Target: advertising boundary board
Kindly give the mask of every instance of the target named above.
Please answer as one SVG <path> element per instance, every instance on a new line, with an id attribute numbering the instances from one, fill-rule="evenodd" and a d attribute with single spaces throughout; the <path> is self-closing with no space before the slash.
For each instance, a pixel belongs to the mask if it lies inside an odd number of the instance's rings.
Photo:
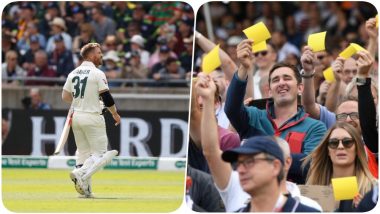
<path id="1" fill-rule="evenodd" d="M 121 118 L 121 122 L 119 126 L 114 126 L 114 122 L 112 116 L 107 112 L 105 115 L 106 128 L 109 145 L 108 146 L 109 150 L 113 149 L 118 150 L 120 156 L 133 157 L 186 157 L 188 134 L 188 112 L 131 111 L 120 111 Z M 38 111 L 15 109 L 4 109 L 3 116 L 9 123 L 9 132 L 2 145 L 2 155 L 29 155 L 35 157 L 52 155 L 59 141 L 65 122 L 67 111 L 63 110 Z M 75 140 L 71 129 L 70 131 L 67 142 L 59 154 L 61 156 L 74 156 L 76 151 Z"/>
<path id="2" fill-rule="evenodd" d="M 152 157 L 143 158 L 139 157 L 125 157 L 119 156 L 112 159 L 111 163 L 106 165 L 105 169 L 128 170 L 148 170 L 171 171 L 184 171 L 186 166 L 186 158 L 180 158 L 162 157 L 158 158 Z M 2 168 L 35 168 L 58 169 L 74 169 L 76 157 L 74 156 L 52 156 L 46 157 L 42 156 L 38 157 L 22 156 L 2 155 Z"/>

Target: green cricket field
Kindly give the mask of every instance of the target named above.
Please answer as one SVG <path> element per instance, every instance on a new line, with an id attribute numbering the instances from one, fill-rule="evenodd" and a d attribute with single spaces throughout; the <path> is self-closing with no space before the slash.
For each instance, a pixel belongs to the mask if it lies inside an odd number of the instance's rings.
<path id="1" fill-rule="evenodd" d="M 148 170 L 103 170 L 95 174 L 92 178 L 92 190 L 94 194 L 95 198 L 80 198 L 74 187 L 73 183 L 69 177 L 70 170 L 46 169 L 32 169 L 2 168 L 2 194 L 4 206 L 9 210 L 15 212 L 32 212 L 36 213 L 45 212 L 85 212 L 90 213 L 99 212 L 103 213 L 118 212 L 171 212 L 179 208 L 183 200 L 184 192 L 184 188 L 185 172 L 158 171 Z"/>

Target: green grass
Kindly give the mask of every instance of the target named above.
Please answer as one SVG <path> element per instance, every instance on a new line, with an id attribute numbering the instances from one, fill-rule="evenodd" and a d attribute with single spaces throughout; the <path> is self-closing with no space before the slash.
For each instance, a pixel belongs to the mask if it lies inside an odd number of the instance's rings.
<path id="1" fill-rule="evenodd" d="M 14 212 L 100 212 L 104 213 L 115 212 L 170 212 L 179 208 L 182 202 L 184 193 L 184 172 L 169 172 L 141 170 L 103 170 L 94 175 L 92 179 L 92 189 L 96 198 L 89 199 L 83 198 L 78 198 L 79 194 L 76 192 L 73 184 L 69 177 L 69 170 L 35 169 L 9 169 L 7 168 L 2 170 L 3 203 L 6 208 Z"/>

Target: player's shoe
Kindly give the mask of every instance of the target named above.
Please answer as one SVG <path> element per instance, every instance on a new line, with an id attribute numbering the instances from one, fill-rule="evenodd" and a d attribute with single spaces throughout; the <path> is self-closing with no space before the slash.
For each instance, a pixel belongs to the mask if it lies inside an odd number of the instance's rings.
<path id="1" fill-rule="evenodd" d="M 85 195 L 85 192 L 83 188 L 83 181 L 80 175 L 80 173 L 78 169 L 74 169 L 70 174 L 70 177 L 73 182 L 74 182 L 75 188 L 78 193 L 82 195 Z"/>
<path id="2" fill-rule="evenodd" d="M 94 164 L 90 167 L 82 177 L 83 180 L 85 180 L 91 177 L 94 173 L 98 171 L 107 164 L 111 162 L 113 157 L 115 157 L 118 153 L 118 151 L 116 150 L 110 150 L 112 151 L 108 151 L 102 155 L 99 159 L 95 160 Z"/>
<path id="3" fill-rule="evenodd" d="M 89 198 L 93 198 L 92 190 L 91 185 L 91 177 L 86 180 L 83 180 L 83 185 L 84 197 Z"/>

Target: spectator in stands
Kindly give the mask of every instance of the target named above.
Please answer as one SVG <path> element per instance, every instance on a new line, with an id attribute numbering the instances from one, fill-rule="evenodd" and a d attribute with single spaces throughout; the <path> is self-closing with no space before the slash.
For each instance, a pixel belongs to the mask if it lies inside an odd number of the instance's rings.
<path id="1" fill-rule="evenodd" d="M 311 2 L 310 5 L 310 10 L 309 10 L 307 15 L 308 17 L 308 28 L 305 33 L 304 36 L 304 40 L 305 42 L 308 40 L 308 36 L 311 34 L 321 32 L 323 28 L 322 29 L 321 22 L 321 17 L 319 9 L 316 3 L 317 2 Z"/>
<path id="2" fill-rule="evenodd" d="M 130 51 L 130 38 L 131 38 L 135 35 L 139 35 L 140 33 L 140 26 L 137 22 L 131 21 L 126 28 L 126 30 L 124 29 L 118 29 L 117 33 L 116 34 L 118 40 L 122 43 L 122 47 L 123 51 L 127 52 Z"/>
<path id="3" fill-rule="evenodd" d="M 6 35 L 2 34 L 2 49 L 1 47 L 2 55 L 2 62 L 5 62 L 5 57 L 7 52 L 11 50 L 13 50 L 17 51 L 16 42 L 16 40 L 10 35 Z"/>
<path id="4" fill-rule="evenodd" d="M 276 59 L 279 61 L 284 61 L 289 54 L 295 54 L 298 58 L 300 55 L 300 53 L 297 47 L 287 41 L 286 35 L 282 32 L 280 31 L 276 31 L 271 34 L 272 38 L 271 41 L 274 47 L 277 51 L 278 58 Z"/>
<path id="5" fill-rule="evenodd" d="M 185 77 L 186 71 L 181 67 L 180 63 L 177 59 L 169 57 L 166 61 L 165 64 L 164 68 L 161 68 L 158 72 L 153 75 L 153 78 L 156 80 L 161 80 L 180 79 L 184 79 Z"/>
<path id="6" fill-rule="evenodd" d="M 309 113 L 311 117 L 318 119 L 321 121 L 329 128 L 334 125 L 337 121 L 345 121 L 349 123 L 357 129 L 359 133 L 362 133 L 362 129 L 368 127 L 366 126 L 361 127 L 359 123 L 364 123 L 364 121 L 360 122 L 358 111 L 358 103 L 356 100 L 352 100 L 350 97 L 340 103 L 336 110 L 336 114 L 330 111 L 324 106 L 315 103 L 315 98 L 313 92 L 313 84 L 308 83 L 313 80 L 310 78 L 304 78 L 303 80 L 305 87 L 304 93 L 302 97 L 303 103 L 307 112 Z M 373 129 L 374 124 L 376 124 L 373 119 L 367 119 L 366 122 L 370 128 L 366 130 L 364 140 L 366 152 L 368 155 L 368 162 L 369 168 L 374 177 L 378 177 L 378 166 L 373 153 L 378 153 L 378 142 L 371 137 L 377 132 L 368 134 L 368 131 Z M 360 51 L 358 54 L 362 60 L 358 60 L 359 73 L 364 76 L 368 75 L 371 66 L 373 62 L 368 52 L 364 51 Z M 304 51 L 302 58 L 305 75 L 309 75 L 311 70 L 313 70 L 313 63 L 312 58 L 312 53 L 307 50 Z M 373 114 L 374 102 L 373 98 L 368 94 L 360 98 L 361 106 L 367 106 L 368 112 L 365 112 Z M 363 93 L 370 93 L 367 88 Z M 372 108 L 368 105 L 373 105 Z"/>
<path id="7" fill-rule="evenodd" d="M 103 43 L 107 35 L 114 35 L 116 32 L 116 25 L 114 21 L 110 18 L 104 15 L 104 13 L 102 7 L 98 5 L 91 10 L 92 19 L 91 23 L 95 30 L 95 37 L 97 42 L 99 43 Z"/>
<path id="8" fill-rule="evenodd" d="M 270 22 L 272 22 L 272 32 L 277 31 L 282 31 L 284 30 L 284 26 L 282 20 L 281 22 L 281 17 L 279 17 L 280 14 L 275 13 L 273 9 L 273 3 L 269 2 L 263 2 L 261 12 L 262 10 L 262 16 L 257 18 L 254 22 L 258 22 L 263 21 L 266 25 L 270 26 Z"/>
<path id="9" fill-rule="evenodd" d="M 331 179 L 336 178 L 352 176 L 356 177 L 358 181 L 359 196 L 355 197 L 353 201 L 352 200 L 340 201 L 339 207 L 336 207 L 338 212 L 352 212 L 354 207 L 357 207 L 362 197 L 363 196 L 372 189 L 373 185 L 376 185 L 376 180 L 369 171 L 366 159 L 366 154 L 359 132 L 351 125 L 345 122 L 339 122 L 329 129 L 321 143 L 317 147 L 305 160 L 306 163 L 312 161 L 307 176 L 307 185 L 331 185 Z"/>
<path id="10" fill-rule="evenodd" d="M 238 64 L 238 61 L 236 53 L 236 48 L 239 43 L 243 40 L 240 36 L 231 36 L 227 41 L 227 45 L 226 52 L 228 56 L 232 59 L 235 64 Z"/>
<path id="11" fill-rule="evenodd" d="M 161 58 L 163 54 L 165 54 L 166 49 L 170 49 L 167 45 L 167 39 L 164 37 L 158 37 L 157 40 L 155 49 L 154 53 L 150 55 L 150 58 L 148 64 L 148 68 L 153 69 L 153 66 L 157 63 L 161 61 L 160 58 Z M 177 56 L 173 51 L 169 51 L 169 53 L 170 57 L 177 58 Z M 163 46 L 167 46 L 162 48 L 163 52 L 161 52 L 161 48 Z"/>
<path id="12" fill-rule="evenodd" d="M 165 4 L 161 2 L 155 2 L 150 9 L 148 14 L 148 18 L 152 21 L 153 25 L 157 27 L 161 26 L 166 23 L 170 25 L 175 24 L 177 20 L 181 17 L 181 2 L 166 2 Z"/>
<path id="13" fill-rule="evenodd" d="M 131 39 L 131 51 L 136 51 L 138 52 L 140 56 L 141 64 L 145 65 L 146 67 L 148 64 L 149 59 L 150 55 L 149 52 L 144 49 L 144 47 L 145 39 L 140 35 L 134 35 Z"/>
<path id="14" fill-rule="evenodd" d="M 43 50 L 44 49 L 40 46 L 40 42 L 37 36 L 33 35 L 34 36 L 31 36 L 29 40 L 30 44 L 29 43 L 30 48 L 29 49 L 21 58 L 21 64 L 24 69 L 27 70 L 33 69 L 35 66 L 34 61 L 34 57 L 35 53 L 39 50 Z"/>
<path id="15" fill-rule="evenodd" d="M 87 25 L 89 24 L 89 20 L 87 16 L 86 11 L 82 4 L 78 3 L 79 2 L 74 2 L 71 8 L 70 7 L 71 16 L 66 18 L 68 27 L 70 29 L 71 27 L 70 34 L 73 38 L 74 38 L 80 35 L 82 30 L 82 25 Z"/>
<path id="16" fill-rule="evenodd" d="M 149 20 L 145 18 L 146 16 L 146 12 L 142 4 L 136 2 L 136 7 L 133 9 L 132 14 L 132 19 L 124 23 L 124 25 L 129 26 L 129 24 L 136 23 L 139 28 L 139 33 L 146 41 L 145 46 L 148 51 L 152 53 L 154 45 L 156 42 L 156 36 L 154 33 L 155 29 L 156 29 Z"/>
<path id="17" fill-rule="evenodd" d="M 271 97 L 270 95 L 270 91 L 269 76 L 267 75 L 265 75 L 261 77 L 259 84 L 260 93 L 261 93 L 263 99 L 266 99 Z"/>
<path id="18" fill-rule="evenodd" d="M 226 98 L 226 90 L 230 81 L 231 81 L 233 75 L 237 68 L 236 64 L 234 62 L 226 52 L 221 48 L 219 52 L 220 57 L 221 61 L 220 69 L 216 69 L 216 70 L 210 73 L 210 75 L 216 84 L 217 84 L 221 99 L 221 104 L 216 111 L 217 120 L 219 125 L 224 128 L 228 128 L 230 123 L 224 111 L 225 102 Z M 209 52 L 217 45 L 211 41 L 200 33 L 196 31 L 195 34 L 195 40 L 198 46 L 205 52 Z"/>
<path id="19" fill-rule="evenodd" d="M 113 6 L 113 20 L 114 20 L 116 25 L 116 29 L 121 29 L 125 27 L 123 24 L 125 21 L 130 19 L 131 17 L 132 11 L 136 10 L 134 9 L 130 9 L 128 6 L 127 2 L 121 1 L 116 1 L 111 3 Z"/>
<path id="20" fill-rule="evenodd" d="M 334 75 L 336 82 L 332 83 L 327 94 L 326 103 L 326 107 L 331 111 L 335 111 L 336 108 L 338 103 L 340 103 L 343 98 L 345 90 L 346 90 L 347 86 L 353 79 L 357 72 L 357 65 L 356 60 L 351 57 L 345 60 L 344 58 L 340 57 L 338 57 L 334 62 L 332 66 L 332 68 L 335 74 Z"/>
<path id="21" fill-rule="evenodd" d="M 149 72 L 147 66 L 143 65 L 141 62 L 140 58 L 140 54 L 136 51 L 134 51 L 126 53 L 125 57 L 127 62 L 125 68 L 122 73 L 121 78 L 136 79 L 143 79 L 147 78 L 148 72 Z M 125 83 L 124 86 L 126 85 Z"/>
<path id="22" fill-rule="evenodd" d="M 121 85 L 121 84 L 122 83 L 112 82 L 113 79 L 119 79 L 122 73 L 122 70 L 119 65 L 120 59 L 118 56 L 116 51 L 112 50 L 111 50 L 107 52 L 103 58 L 104 64 L 103 68 L 100 70 L 103 70 L 108 80 L 110 80 L 108 84 L 110 88 L 111 87 L 117 87 Z"/>
<path id="23" fill-rule="evenodd" d="M 253 92 L 253 98 L 256 99 L 261 99 L 262 95 L 260 94 L 259 83 L 262 76 L 270 74 L 269 73 L 269 72 L 277 60 L 277 54 L 273 46 L 269 43 L 267 43 L 267 50 L 261 51 L 254 53 L 254 59 L 251 64 L 257 67 L 253 70 L 253 89 L 251 89 Z M 250 71 L 249 75 L 251 75 L 252 71 Z M 249 82 L 251 80 L 251 76 L 250 78 Z"/>
<path id="24" fill-rule="evenodd" d="M 205 158 L 201 140 L 202 134 L 209 133 L 204 127 L 202 129 L 201 124 L 203 115 L 204 103 L 209 100 L 205 100 L 204 95 L 199 87 L 203 87 L 199 84 L 197 84 L 198 80 L 192 80 L 191 106 L 190 127 L 190 139 L 188 155 L 188 164 L 197 169 L 210 173 L 208 165 Z M 218 144 L 221 151 L 223 151 L 237 147 L 240 145 L 240 140 L 239 135 L 223 127 L 218 124 L 217 126 L 218 134 Z M 212 111 L 215 112 L 218 110 L 221 105 L 221 100 L 218 89 L 217 85 L 213 90 L 214 101 L 212 107 Z M 207 96 L 211 96 L 210 94 Z M 206 114 L 208 114 L 206 110 Z"/>
<path id="25" fill-rule="evenodd" d="M 235 164 L 238 173 L 241 186 L 251 197 L 250 203 L 236 212 L 318 212 L 317 209 L 304 205 L 290 195 L 284 195 L 280 185 L 285 173 L 284 166 L 285 162 L 284 155 L 280 147 L 276 142 L 275 138 L 267 136 L 258 136 L 247 139 L 240 147 L 223 152 L 222 157 L 224 161 Z"/>
<path id="26" fill-rule="evenodd" d="M 171 51 L 167 45 L 161 45 L 159 51 L 158 58 L 159 56 L 159 61 L 153 65 L 153 66 L 150 71 L 150 73 L 148 77 L 151 78 L 163 68 L 165 67 L 165 65 L 166 61 L 169 57 L 174 58 L 170 56 Z"/>
<path id="27" fill-rule="evenodd" d="M 51 109 L 50 105 L 44 102 L 43 99 L 43 98 L 38 88 L 31 88 L 29 92 L 30 100 L 30 109 L 37 110 L 49 110 Z"/>
<path id="28" fill-rule="evenodd" d="M 179 61 L 181 62 L 181 66 L 184 68 L 187 73 L 191 72 L 192 64 L 193 46 L 193 38 L 191 35 L 189 38 L 185 38 L 183 39 L 183 43 L 185 47 L 185 51 L 182 52 L 179 56 Z"/>
<path id="29" fill-rule="evenodd" d="M 39 23 L 39 29 L 42 35 L 43 34 L 47 39 L 50 35 L 51 37 L 51 34 L 50 29 L 51 31 L 50 23 L 56 18 L 62 18 L 57 2 L 42 2 L 40 7 L 40 11 L 41 9 L 43 11 L 39 18 L 40 18 Z"/>
<path id="30" fill-rule="evenodd" d="M 71 36 L 67 33 L 66 34 L 67 28 L 65 22 L 62 18 L 58 17 L 57 17 L 53 19 L 53 20 L 50 24 L 52 31 L 52 35 L 48 40 L 46 48 L 46 52 L 49 53 L 53 52 L 55 48 L 54 36 L 59 35 L 60 35 L 64 38 L 63 39 L 65 46 L 68 50 L 72 50 L 72 40 Z"/>
<path id="31" fill-rule="evenodd" d="M 266 110 L 260 110 L 255 107 L 244 107 L 243 102 L 248 75 L 248 71 L 251 67 L 253 59 L 252 54 L 252 40 L 244 40 L 238 45 L 237 52 L 241 65 L 231 81 L 228 90 L 225 111 L 231 123 L 239 134 L 241 139 L 243 139 L 260 134 L 273 135 L 275 134 L 288 141 L 291 149 L 292 154 L 297 153 L 309 154 L 320 141 L 327 128 L 320 122 L 309 117 L 304 111 L 302 106 L 298 106 L 297 101 L 298 94 L 302 93 L 304 87 L 301 81 L 301 77 L 299 71 L 294 67 L 290 65 L 281 63 L 276 64 L 269 72 L 269 79 L 270 93 L 273 98 L 273 102 L 268 102 Z"/>
<path id="32" fill-rule="evenodd" d="M 81 47 L 82 47 L 86 44 L 91 42 L 95 42 L 96 41 L 94 37 L 94 29 L 91 24 L 87 23 L 82 23 L 84 24 L 80 25 L 80 34 L 74 38 L 73 47 L 72 51 L 77 54 L 79 55 Z"/>
<path id="33" fill-rule="evenodd" d="M 18 14 L 19 17 L 17 17 L 19 21 L 18 22 L 18 29 L 16 37 L 18 39 L 20 39 L 24 37 L 24 33 L 28 30 L 27 29 L 28 24 L 33 22 L 36 10 L 35 12 L 35 7 L 32 3 L 28 2 L 19 2 L 20 5 L 19 6 L 20 11 Z"/>
<path id="34" fill-rule="evenodd" d="M 42 50 L 40 50 L 36 52 L 34 57 L 35 61 L 34 60 L 35 67 L 27 71 L 27 76 L 30 77 L 56 77 L 56 71 L 48 66 L 48 57 L 46 52 Z M 44 81 L 32 80 L 26 81 L 25 85 L 52 85 L 56 84 L 54 82 Z"/>
<path id="35" fill-rule="evenodd" d="M 301 59 L 303 66 L 304 72 L 304 76 L 303 81 L 305 86 L 305 90 L 303 91 L 302 102 L 305 107 L 306 112 L 308 112 L 312 118 L 318 119 L 325 123 L 327 128 L 331 127 L 336 121 L 334 113 L 330 111 L 324 106 L 320 105 L 315 102 L 314 89 L 314 84 L 310 84 L 313 80 L 313 75 L 312 75 L 314 68 L 313 58 L 314 60 L 313 53 L 306 47 Z M 357 69 L 366 76 L 369 72 L 370 68 L 373 63 L 373 59 L 372 59 L 367 51 L 358 52 L 359 57 L 358 62 L 361 57 L 360 63 L 361 61 L 360 67 L 356 67 L 356 63 L 354 60 L 355 68 Z M 338 83 L 340 81 L 343 65 L 343 61 L 340 57 L 333 63 L 339 65 L 332 65 L 334 71 L 337 66 L 334 77 Z M 339 102 L 337 109 L 343 104 L 343 102 Z M 372 97 L 377 97 L 376 92 Z M 351 72 L 357 73 L 357 70 Z M 334 94 L 337 96 L 337 93 Z"/>
<path id="36" fill-rule="evenodd" d="M 183 39 L 190 37 L 193 34 L 194 20 L 187 18 L 181 18 L 178 25 L 178 29 L 175 35 L 176 39 L 177 42 L 175 47 L 173 50 L 178 56 L 180 53 L 185 51 L 185 47 L 183 41 Z"/>
<path id="37" fill-rule="evenodd" d="M 198 130 L 207 130 L 207 132 L 201 132 L 201 146 L 204 156 L 206 159 L 216 186 L 223 199 L 227 212 L 235 211 L 245 206 L 245 204 L 250 197 L 248 192 L 244 192 L 239 182 L 238 174 L 236 171 L 232 171 L 231 165 L 223 161 L 221 156 L 222 148 L 219 144 L 223 139 L 217 139 L 217 134 L 220 133 L 216 128 L 216 121 L 213 115 L 213 110 L 215 95 L 217 88 L 211 78 L 201 73 L 198 77 L 196 85 L 193 88 L 192 97 L 195 91 L 202 99 L 202 113 L 201 126 Z M 274 140 L 280 147 L 284 155 L 284 176 L 280 183 L 281 192 L 284 194 L 289 195 L 299 200 L 301 203 L 315 208 L 321 211 L 321 207 L 314 201 L 301 195 L 296 185 L 286 180 L 290 167 L 292 164 L 292 159 L 288 142 L 278 137 Z M 192 126 L 190 122 L 190 130 L 197 130 L 197 128 Z M 194 112 L 192 108 L 191 113 L 191 119 Z M 191 104 L 195 103 L 193 97 Z"/>
<path id="38" fill-rule="evenodd" d="M 195 16 L 192 6 L 186 3 L 184 3 L 182 9 L 182 18 L 184 18 L 194 20 L 194 16 Z"/>
<path id="39" fill-rule="evenodd" d="M 172 25 L 164 24 L 165 25 L 161 25 L 158 29 L 159 36 L 162 37 L 166 38 L 167 43 L 165 44 L 172 50 L 177 47 L 176 46 L 178 42 L 177 38 L 175 36 L 176 29 L 176 25 Z"/>
<path id="40" fill-rule="evenodd" d="M 27 24 L 27 28 L 22 38 L 18 40 L 17 45 L 18 49 L 23 56 L 30 48 L 31 38 L 32 37 L 37 37 L 41 48 L 45 48 L 46 44 L 46 40 L 44 36 L 38 32 L 38 28 L 37 28 L 36 24 L 31 22 Z"/>
<path id="41" fill-rule="evenodd" d="M 286 19 L 285 25 L 286 25 L 285 29 L 284 29 L 286 33 L 286 36 L 289 42 L 294 45 L 298 48 L 300 48 L 303 43 L 303 33 L 298 30 L 295 19 L 294 15 L 289 15 Z"/>
<path id="42" fill-rule="evenodd" d="M 107 35 L 102 45 L 102 49 L 104 52 L 111 51 L 117 51 L 122 50 L 122 47 L 119 47 L 119 43 L 120 44 L 118 39 L 117 36 L 113 35 Z"/>
<path id="43" fill-rule="evenodd" d="M 290 64 L 296 67 L 297 67 L 297 69 L 301 70 L 300 60 L 299 59 L 301 58 L 294 53 L 289 53 L 284 60 L 285 63 Z"/>
<path id="44" fill-rule="evenodd" d="M 328 51 L 321 51 L 314 53 L 314 54 L 316 58 L 314 62 L 315 64 L 314 66 L 315 70 L 313 80 L 314 80 L 315 94 L 316 96 L 320 96 L 319 99 L 326 99 L 328 91 L 330 88 L 331 84 L 330 82 L 326 82 L 323 73 L 323 71 L 330 67 L 333 63 L 333 61 L 331 55 Z"/>
<path id="45" fill-rule="evenodd" d="M 4 62 L 2 65 L 2 84 L 5 85 L 9 85 L 7 84 L 14 85 L 19 85 L 21 84 L 19 80 L 4 80 L 4 78 L 11 77 L 22 77 L 26 76 L 26 71 L 21 67 L 17 64 L 18 60 L 18 56 L 16 51 L 12 50 L 9 50 L 6 54 L 5 58 L 6 58 L 5 64 Z"/>
<path id="46" fill-rule="evenodd" d="M 58 34 L 53 37 L 55 45 L 54 51 L 48 54 L 49 64 L 49 66 L 53 67 L 54 70 L 56 70 L 56 74 L 58 77 L 62 77 L 66 78 L 71 71 L 76 67 L 74 67 L 73 56 L 71 50 L 66 49 L 64 41 L 62 35 Z"/>

